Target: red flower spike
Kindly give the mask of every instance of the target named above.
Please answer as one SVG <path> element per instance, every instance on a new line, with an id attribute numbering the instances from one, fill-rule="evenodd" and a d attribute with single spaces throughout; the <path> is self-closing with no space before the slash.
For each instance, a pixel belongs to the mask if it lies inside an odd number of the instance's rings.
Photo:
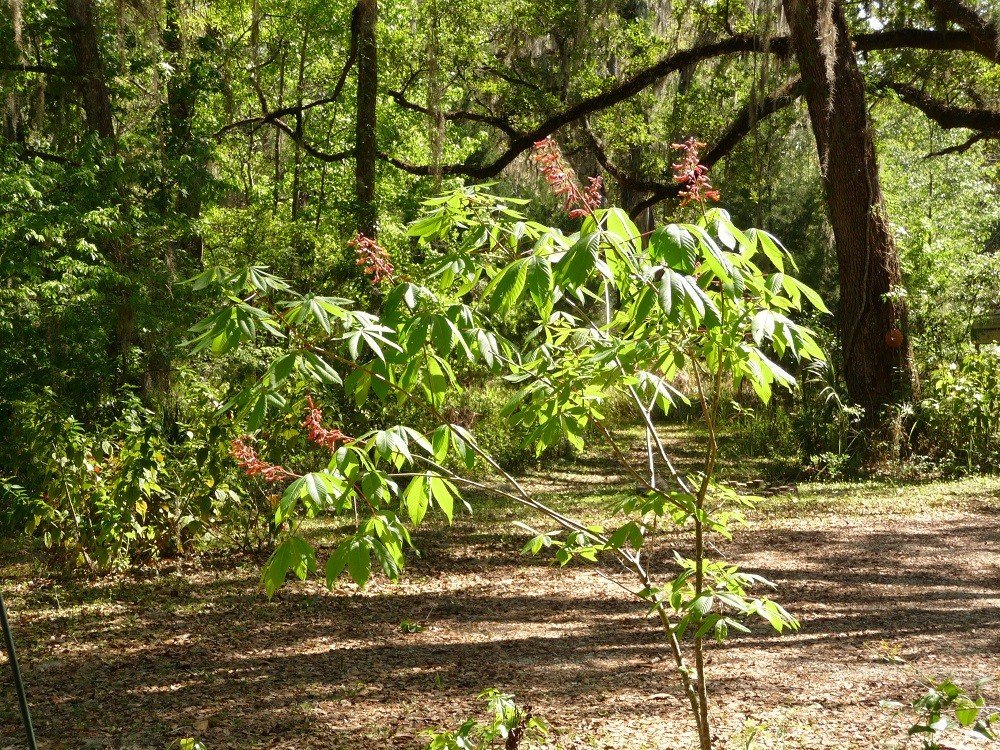
<path id="1" fill-rule="evenodd" d="M 323 416 L 322 412 L 314 403 L 309 395 L 307 414 L 302 424 L 309 432 L 309 440 L 318 445 L 332 451 L 336 449 L 339 444 L 345 444 L 355 440 L 337 428 L 331 429 L 325 428 L 322 423 Z"/>
<path id="2" fill-rule="evenodd" d="M 703 203 L 708 200 L 719 201 L 719 191 L 712 187 L 708 174 L 708 167 L 700 162 L 700 149 L 704 148 L 706 144 L 697 140 L 692 136 L 683 142 L 671 144 L 673 149 L 683 151 L 683 156 L 680 162 L 673 164 L 675 182 L 685 187 L 678 193 L 681 199 L 680 206 L 685 206 L 692 202 Z"/>
<path id="3" fill-rule="evenodd" d="M 565 159 L 558 145 L 550 136 L 540 141 L 535 142 L 531 156 L 531 160 L 539 170 L 555 195 L 563 197 L 564 207 L 570 218 L 578 218 L 591 214 L 603 204 L 603 181 L 601 177 L 590 177 L 587 189 L 582 189 L 577 179 L 575 172 Z"/>
<path id="4" fill-rule="evenodd" d="M 247 444 L 244 438 L 237 438 L 231 442 L 231 454 L 247 476 L 261 476 L 266 482 L 280 482 L 296 476 L 279 465 L 270 464 L 260 459 L 253 447 Z"/>
<path id="5" fill-rule="evenodd" d="M 364 273 L 371 277 L 372 285 L 378 285 L 386 280 L 390 280 L 395 270 L 391 262 L 388 252 L 373 239 L 369 238 L 359 232 L 355 238 L 348 242 L 348 246 L 353 247 L 357 257 L 356 264 L 363 267 Z"/>

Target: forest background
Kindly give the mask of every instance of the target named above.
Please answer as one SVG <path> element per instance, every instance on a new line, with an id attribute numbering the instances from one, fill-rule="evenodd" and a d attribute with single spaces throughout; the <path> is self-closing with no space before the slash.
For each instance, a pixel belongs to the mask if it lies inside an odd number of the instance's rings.
<path id="1" fill-rule="evenodd" d="M 628 210 L 643 234 L 686 214 L 671 173 L 678 142 L 692 136 L 706 144 L 701 157 L 737 226 L 762 226 L 784 241 L 808 282 L 834 311 L 808 319 L 832 356 L 828 368 L 789 363 L 804 387 L 753 409 L 737 388 L 723 411 L 749 449 L 782 454 L 793 476 L 885 471 L 924 476 L 993 470 L 1000 462 L 1000 377 L 996 349 L 976 344 L 1000 289 L 1000 213 L 997 138 L 1000 133 L 997 10 L 988 0 L 848 2 L 477 2 L 134 2 L 10 0 L 0 12 L 0 87 L 4 117 L 0 146 L 0 424 L 0 526 L 8 535 L 34 534 L 60 563 L 104 570 L 192 550 L 205 541 L 266 546 L 276 531 L 271 487 L 241 471 L 229 452 L 248 424 L 223 407 L 266 373 L 281 344 L 246 348 L 209 359 L 188 344 L 194 323 L 215 311 L 216 299 L 185 281 L 216 266 L 261 268 L 313 294 L 351 298 L 376 312 L 385 300 L 356 256 L 358 234 L 381 243 L 398 272 L 416 279 L 437 257 L 408 227 L 423 214 L 423 201 L 463 185 L 489 183 L 491 192 L 532 199 L 523 211 L 544 225 L 571 226 L 560 196 L 552 195 L 530 156 L 536 143 L 552 136 L 578 175 L 602 178 L 604 203 Z M 534 464 L 525 431 L 500 416 L 511 387 L 483 368 L 469 367 L 446 406 L 509 469 Z M 309 388 L 300 382 L 259 401 L 249 428 L 271 421 L 259 450 L 274 457 L 302 454 L 307 443 L 296 427 Z M 401 417 L 382 406 L 359 405 L 332 389 L 322 395 L 327 415 L 351 434 Z M 517 308 L 507 311 L 500 327 L 514 339 L 527 333 Z M 545 455 L 572 455 L 573 445 L 560 443 Z"/>

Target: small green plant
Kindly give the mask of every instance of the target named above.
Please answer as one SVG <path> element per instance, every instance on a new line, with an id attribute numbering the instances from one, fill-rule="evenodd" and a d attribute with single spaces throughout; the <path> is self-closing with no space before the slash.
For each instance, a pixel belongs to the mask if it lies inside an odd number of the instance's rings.
<path id="1" fill-rule="evenodd" d="M 865 644 L 864 650 L 873 661 L 895 664 L 906 664 L 906 659 L 902 656 L 903 648 L 903 644 L 898 642 L 892 642 L 884 640 Z"/>
<path id="2" fill-rule="evenodd" d="M 425 733 L 429 736 L 427 750 L 489 750 L 496 747 L 505 750 L 526 750 L 547 737 L 548 725 L 541 719 L 533 715 L 531 706 L 519 707 L 515 702 L 513 696 L 491 688 L 478 696 L 486 703 L 490 716 L 488 721 L 482 722 L 470 717 L 455 731 L 431 730 Z"/>
<path id="3" fill-rule="evenodd" d="M 806 463 L 807 473 L 813 476 L 834 480 L 856 472 L 858 461 L 858 448 L 867 437 L 861 426 L 865 410 L 858 406 L 850 405 L 841 390 L 836 371 L 830 362 L 823 360 L 815 360 L 806 364 L 801 403 L 795 422 L 795 428 Z"/>
<path id="4" fill-rule="evenodd" d="M 926 680 L 927 692 L 912 703 L 912 709 L 918 714 L 918 718 L 908 731 L 908 735 L 920 742 L 921 750 L 942 750 L 941 742 L 947 734 L 965 733 L 978 739 L 996 742 L 995 726 L 1000 720 L 1000 707 L 987 705 L 986 700 L 979 692 L 985 683 L 977 684 L 970 695 L 949 678 L 940 681 Z M 904 705 L 893 701 L 884 701 L 880 704 L 888 709 L 901 710 Z"/>
<path id="5" fill-rule="evenodd" d="M 403 619 L 400 623 L 400 629 L 403 633 L 412 634 L 421 632 L 425 629 L 424 625 L 410 619 Z"/>

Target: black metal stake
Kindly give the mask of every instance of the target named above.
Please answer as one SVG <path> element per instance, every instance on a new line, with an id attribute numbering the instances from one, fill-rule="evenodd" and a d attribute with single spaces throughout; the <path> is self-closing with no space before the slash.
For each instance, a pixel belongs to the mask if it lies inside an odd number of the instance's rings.
<path id="1" fill-rule="evenodd" d="M 8 656 L 12 669 L 22 717 L 27 737 L 29 750 L 37 750 L 37 746 L 28 703 L 16 655 L 14 642 L 8 619 L 8 614 L 2 594 L 0 592 L 0 624 L 2 628 Z"/>

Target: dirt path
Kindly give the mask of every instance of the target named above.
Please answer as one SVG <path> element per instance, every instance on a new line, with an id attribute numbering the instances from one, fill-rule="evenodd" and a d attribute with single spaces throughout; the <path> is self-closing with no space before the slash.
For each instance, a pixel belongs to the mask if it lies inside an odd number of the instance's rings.
<path id="1" fill-rule="evenodd" d="M 257 590 L 258 560 L 212 559 L 146 580 L 128 577 L 69 586 L 23 572 L 0 583 L 10 598 L 42 748 L 164 748 L 179 737 L 196 735 L 212 750 L 247 748 L 366 750 L 421 747 L 419 731 L 429 726 L 452 726 L 477 709 L 476 693 L 493 686 L 515 693 L 554 725 L 553 748 L 688 748 L 691 734 L 659 636 L 628 595 L 585 568 L 559 569 L 518 556 L 520 537 L 499 514 L 487 530 L 463 520 L 450 530 L 428 529 L 419 534 L 424 557 L 413 564 L 400 585 L 377 583 L 360 594 L 348 583 L 330 594 L 314 583 L 288 586 L 269 604 Z M 775 502 L 724 552 L 780 584 L 780 601 L 804 621 L 801 633 L 779 637 L 758 631 L 713 651 L 710 667 L 720 737 L 757 725 L 761 747 L 889 748 L 905 720 L 886 715 L 878 700 L 912 700 L 919 692 L 916 674 L 950 674 L 963 679 L 1000 677 L 1000 481 L 938 485 L 933 500 L 924 501 L 925 488 L 810 489 L 798 504 Z M 0 750 L 22 747 L 6 665 L 0 665 Z M 425 624 L 421 633 L 402 632 L 403 619 Z"/>

